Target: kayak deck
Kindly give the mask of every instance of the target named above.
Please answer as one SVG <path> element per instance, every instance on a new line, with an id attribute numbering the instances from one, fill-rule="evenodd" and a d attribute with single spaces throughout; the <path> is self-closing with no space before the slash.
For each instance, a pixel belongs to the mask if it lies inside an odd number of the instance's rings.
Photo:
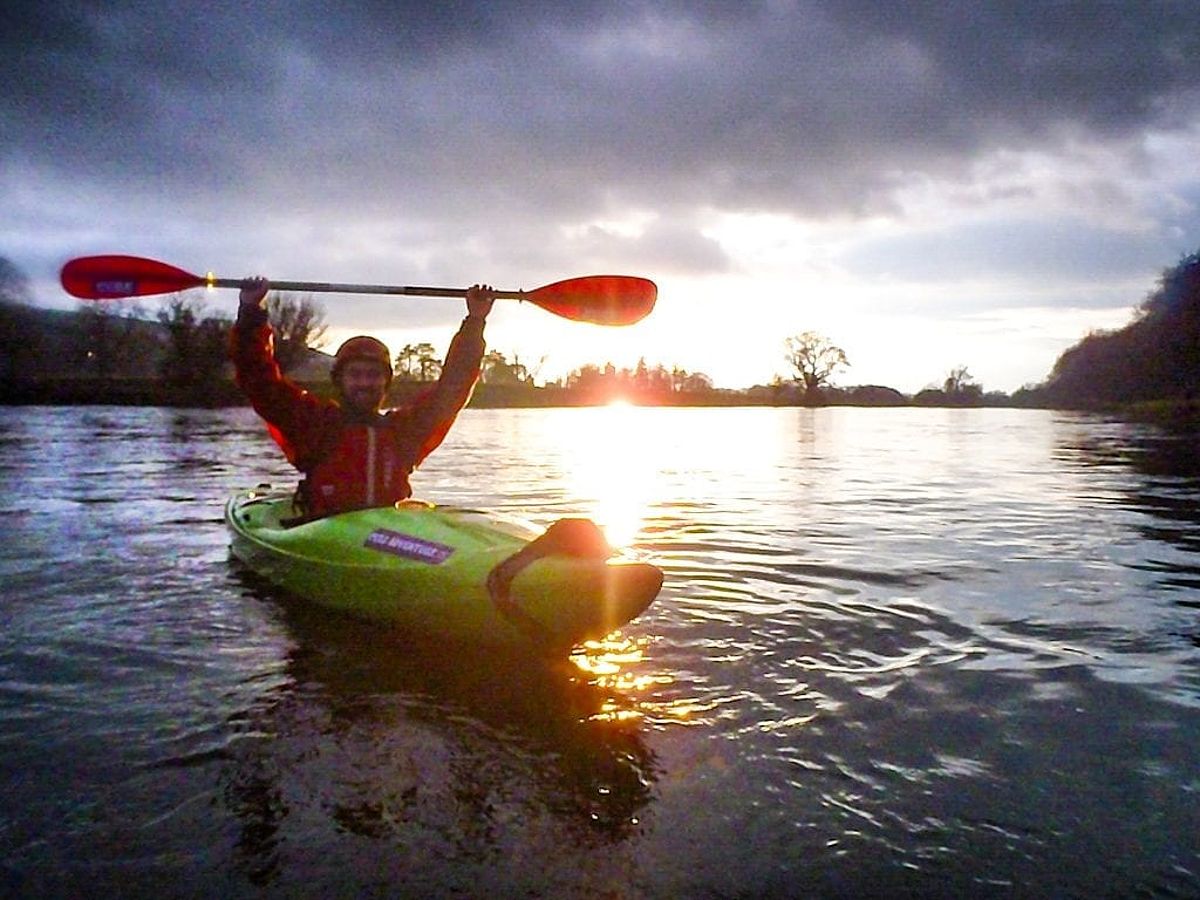
<path id="1" fill-rule="evenodd" d="M 662 571 L 648 563 L 572 555 L 553 551 L 524 563 L 509 578 L 503 603 L 488 586 L 489 574 L 537 539 L 537 531 L 514 521 L 469 510 L 438 507 L 408 500 L 394 506 L 349 512 L 297 524 L 290 493 L 246 491 L 231 497 L 225 511 L 233 555 L 270 583 L 307 600 L 357 616 L 393 622 L 425 634 L 485 644 L 532 644 L 554 651 L 604 636 L 646 610 L 662 586 Z"/>

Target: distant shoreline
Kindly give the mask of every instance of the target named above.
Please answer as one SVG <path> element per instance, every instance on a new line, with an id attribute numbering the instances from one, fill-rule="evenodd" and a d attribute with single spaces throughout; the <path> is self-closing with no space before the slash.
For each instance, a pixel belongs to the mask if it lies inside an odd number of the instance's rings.
<path id="1" fill-rule="evenodd" d="M 196 387 L 175 387 L 160 379 L 151 377 L 66 376 L 14 379 L 5 384 L 0 405 L 108 405 L 213 408 L 248 406 L 244 395 L 232 380 L 222 380 Z M 657 393 L 615 389 L 586 390 L 558 386 L 502 385 L 483 383 L 476 385 L 469 408 L 538 408 L 606 406 L 616 401 L 647 407 L 801 407 L 806 405 L 797 391 L 785 387 L 742 390 L 718 389 Z M 875 394 L 855 401 L 847 391 L 830 390 L 827 402 L 812 405 L 891 407 L 943 405 L 956 406 L 965 404 L 914 403 L 895 391 L 882 398 Z M 396 406 L 430 387 L 432 383 L 396 381 L 390 390 L 385 406 Z M 327 396 L 333 388 L 326 379 L 317 382 L 299 381 L 300 386 L 319 396 Z M 1007 405 L 1011 404 L 982 403 L 970 405 Z"/>
<path id="2" fill-rule="evenodd" d="M 222 379 L 200 389 L 172 387 L 156 377 L 75 377 L 16 379 L 0 386 L 0 406 L 149 406 L 187 408 L 228 408 L 249 406 L 244 396 L 234 382 Z M 484 383 L 476 387 L 469 409 L 582 408 L 605 406 L 617 401 L 643 407 L 723 408 L 734 407 L 806 407 L 804 401 L 788 390 L 755 389 L 743 391 L 717 390 L 639 396 L 635 393 L 600 393 L 556 386 L 497 385 Z M 811 405 L 818 407 L 898 408 L 1038 408 L 1106 414 L 1129 420 L 1165 424 L 1200 424 L 1200 403 L 1193 401 L 1161 401 L 1120 406 L 1055 406 L 1039 403 L 1024 403 L 1008 398 L 971 403 L 939 402 L 894 395 L 883 402 L 877 396 L 856 398 L 851 392 L 832 390 L 824 402 Z M 389 406 L 400 405 L 430 385 L 422 382 L 395 382 L 386 402 Z M 300 382 L 302 387 L 318 395 L 329 395 L 332 385 L 325 381 L 317 383 Z"/>
<path id="3" fill-rule="evenodd" d="M 249 405 L 235 383 L 226 379 L 198 388 L 179 388 L 153 377 L 69 377 L 14 379 L 5 384 L 0 405 L 84 405 L 175 406 L 205 408 L 233 407 Z M 604 406 L 620 400 L 635 406 L 702 407 L 762 406 L 797 407 L 807 406 L 794 390 L 765 388 L 745 390 L 714 389 L 702 391 L 640 394 L 629 391 L 588 391 L 551 385 L 542 387 L 480 383 L 476 388 L 469 406 L 477 408 L 531 408 Z M 899 407 L 1028 406 L 1017 402 L 947 403 L 916 402 L 895 392 L 887 397 L 857 397 L 846 391 L 831 390 L 825 402 L 812 405 L 823 406 Z M 389 394 L 388 405 L 398 405 L 430 386 L 427 382 L 395 382 Z M 332 389 L 328 381 L 298 383 L 318 395 L 328 395 Z"/>

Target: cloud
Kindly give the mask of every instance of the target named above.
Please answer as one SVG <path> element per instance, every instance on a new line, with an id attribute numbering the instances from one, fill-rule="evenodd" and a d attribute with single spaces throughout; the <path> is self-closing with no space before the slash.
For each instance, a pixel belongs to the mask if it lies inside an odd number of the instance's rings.
<path id="1" fill-rule="evenodd" d="M 1008 283 L 1013 290 L 1023 285 L 1033 288 L 1029 301 L 1041 305 L 1039 286 L 1049 283 L 1089 284 L 1097 280 L 1143 283 L 1146 271 L 1162 265 L 1163 249 L 1158 235 L 1120 233 L 1096 227 L 1078 219 L 1041 217 L 1026 219 L 987 219 L 971 222 L 956 221 L 940 229 L 913 231 L 859 242 L 841 258 L 842 265 L 862 276 L 928 283 Z M 1092 300 L 1104 308 L 1113 305 L 1111 297 L 1101 296 Z"/>
<path id="2" fill-rule="evenodd" d="M 0 251 L 47 285 L 66 255 L 111 251 L 139 253 L 230 276 L 258 272 L 289 278 L 464 284 L 481 279 L 523 287 L 588 271 L 636 271 L 672 283 L 738 275 L 739 296 L 825 275 L 804 262 L 828 265 L 892 308 L 920 295 L 959 297 L 950 308 L 1087 304 L 1104 309 L 1194 245 L 1200 222 L 1194 161 L 1200 138 L 1200 28 L 1192 0 L 1130 5 L 1087 0 L 881 4 L 868 0 L 506 2 L 245 3 L 62 0 L 8 5 L 0 35 L 0 119 Z M 711 226 L 736 221 L 789 222 L 800 233 L 863 232 L 788 260 L 770 253 L 772 287 L 755 288 L 754 260 Z M 458 310 L 413 305 L 413 321 L 449 320 Z M 371 303 L 347 300 L 330 319 L 366 316 Z"/>
<path id="3" fill-rule="evenodd" d="M 1117 4 L 1070 3 L 954 4 L 797 3 L 584 5 L 570 15 L 541 4 L 366 4 L 332 18 L 316 4 L 252 4 L 238 12 L 206 4 L 158 5 L 127 3 L 19 5 L 4 48 L 5 121 L 14 124 L 10 151 L 49 161 L 64 175 L 115 179 L 131 190 L 203 192 L 240 186 L 261 202 L 284 204 L 300 179 L 310 202 L 292 199 L 296 211 L 340 201 L 381 210 L 454 218 L 502 202 L 509 216 L 581 216 L 623 203 L 671 210 L 707 206 L 732 211 L 786 209 L 816 214 L 885 208 L 902 173 L 956 173 L 967 158 L 989 147 L 1051 141 L 1062 122 L 1110 137 L 1196 111 L 1189 88 L 1200 80 L 1194 11 L 1188 3 L 1155 3 L 1153 15 L 1134 16 Z"/>

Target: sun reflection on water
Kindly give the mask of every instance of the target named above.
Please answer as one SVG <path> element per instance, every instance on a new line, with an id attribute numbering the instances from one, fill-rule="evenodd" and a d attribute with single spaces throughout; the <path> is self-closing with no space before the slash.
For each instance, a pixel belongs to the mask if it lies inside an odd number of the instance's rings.
<path id="1" fill-rule="evenodd" d="M 616 632 L 602 640 L 585 642 L 571 655 L 570 660 L 587 682 L 610 692 L 610 696 L 590 718 L 594 720 L 622 721 L 644 718 L 641 697 L 657 686 L 672 683 L 673 679 L 665 673 L 653 674 L 636 672 L 636 667 L 644 661 L 645 641 L 634 641 Z"/>
<path id="2" fill-rule="evenodd" d="M 640 421 L 646 411 L 620 401 L 591 411 L 579 421 L 573 442 L 572 466 L 567 474 L 573 492 L 590 504 L 589 515 L 604 532 L 610 544 L 617 548 L 627 548 L 634 544 L 644 524 L 647 509 L 653 497 L 657 470 L 657 462 L 646 454 L 646 442 L 638 438 L 644 428 Z"/>

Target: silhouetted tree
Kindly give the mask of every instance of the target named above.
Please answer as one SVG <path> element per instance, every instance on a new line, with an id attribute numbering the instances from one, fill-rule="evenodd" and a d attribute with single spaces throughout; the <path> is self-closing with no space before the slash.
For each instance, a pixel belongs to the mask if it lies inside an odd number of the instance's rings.
<path id="1" fill-rule="evenodd" d="M 959 366 L 952 369 L 945 379 L 943 386 L 943 390 L 948 394 L 952 394 L 959 393 L 964 387 L 973 381 L 966 366 Z"/>
<path id="2" fill-rule="evenodd" d="M 227 335 L 231 322 L 223 317 L 203 315 L 203 303 L 185 295 L 178 294 L 171 297 L 164 308 L 159 311 L 158 318 L 165 330 L 167 339 L 161 365 L 161 375 L 171 387 L 193 394 L 205 394 L 219 378 L 225 364 Z"/>
<path id="3" fill-rule="evenodd" d="M 826 338 L 812 331 L 808 331 L 786 339 L 786 360 L 795 372 L 794 380 L 804 385 L 806 402 L 813 402 L 820 396 L 821 388 L 828 383 L 834 372 L 841 367 L 848 367 L 849 363 L 843 350 L 833 344 Z"/>
<path id="4" fill-rule="evenodd" d="M 17 265 L 4 257 L 0 256 L 0 381 L 9 382 L 19 375 L 23 364 L 36 354 L 41 341 L 41 332 L 31 330 L 29 317 L 19 308 L 33 302 L 27 276 Z"/>
<path id="5" fill-rule="evenodd" d="M 401 381 L 434 381 L 440 376 L 442 364 L 436 355 L 436 351 L 431 343 L 423 342 L 422 343 L 405 345 L 395 356 L 395 378 Z"/>
<path id="6" fill-rule="evenodd" d="M 1182 258 L 1175 266 L 1163 271 L 1159 278 L 1157 287 L 1140 306 L 1139 312 L 1146 320 L 1169 321 L 1191 320 L 1191 325 L 1200 314 L 1200 250 Z"/>
<path id="7" fill-rule="evenodd" d="M 584 391 L 593 389 L 602 382 L 603 375 L 599 367 L 593 364 L 585 364 L 585 365 L 569 373 L 566 379 L 566 386 L 570 389 Z"/>
<path id="8" fill-rule="evenodd" d="M 485 354 L 482 363 L 482 379 L 485 383 L 494 384 L 516 385 L 526 383 L 529 379 L 526 369 L 515 357 L 511 363 L 502 352 L 494 350 Z"/>
<path id="9" fill-rule="evenodd" d="M 690 373 L 678 365 L 669 370 L 662 363 L 651 367 L 643 358 L 633 369 L 617 367 L 610 362 L 601 367 L 593 364 L 584 365 L 568 374 L 564 383 L 568 389 L 585 397 L 592 402 L 602 402 L 617 397 L 627 397 L 650 403 L 669 400 L 672 394 L 681 392 L 700 393 L 712 390 L 712 380 L 704 373 Z"/>
<path id="10" fill-rule="evenodd" d="M 307 295 L 302 297 L 276 292 L 267 297 L 266 308 L 274 334 L 276 359 L 282 371 L 286 373 L 294 369 L 305 357 L 310 348 L 320 346 L 327 330 L 324 307 Z"/>
<path id="11" fill-rule="evenodd" d="M 970 374 L 966 366 L 959 366 L 952 369 L 944 381 L 942 390 L 948 403 L 955 405 L 976 405 L 981 402 L 983 393 L 982 388 Z"/>
<path id="12" fill-rule="evenodd" d="M 1167 398 L 1194 398 L 1200 387 L 1200 250 L 1180 259 L 1179 263 L 1161 273 L 1157 287 L 1140 306 L 1140 325 L 1153 334 L 1154 352 L 1148 352 L 1141 361 L 1145 369 L 1147 380 L 1153 381 L 1155 396 Z"/>
<path id="13" fill-rule="evenodd" d="M 1063 353 L 1056 362 L 1046 386 L 1046 396 L 1055 403 L 1069 405 L 1095 405 L 1193 397 L 1200 386 L 1200 252 L 1185 257 L 1175 266 L 1163 271 L 1155 290 L 1143 302 L 1134 321 L 1120 330 L 1092 333 Z"/>
<path id="14" fill-rule="evenodd" d="M 630 379 L 633 389 L 639 393 L 648 393 L 650 389 L 650 370 L 644 357 L 640 357 Z"/>
<path id="15" fill-rule="evenodd" d="M 138 330 L 145 312 L 136 302 L 128 300 L 80 303 L 76 350 L 79 365 L 86 371 L 105 378 L 117 372 L 127 373 L 137 367 L 129 364 L 130 357 L 138 352 Z M 141 352 L 150 352 L 151 348 L 143 346 Z"/>

